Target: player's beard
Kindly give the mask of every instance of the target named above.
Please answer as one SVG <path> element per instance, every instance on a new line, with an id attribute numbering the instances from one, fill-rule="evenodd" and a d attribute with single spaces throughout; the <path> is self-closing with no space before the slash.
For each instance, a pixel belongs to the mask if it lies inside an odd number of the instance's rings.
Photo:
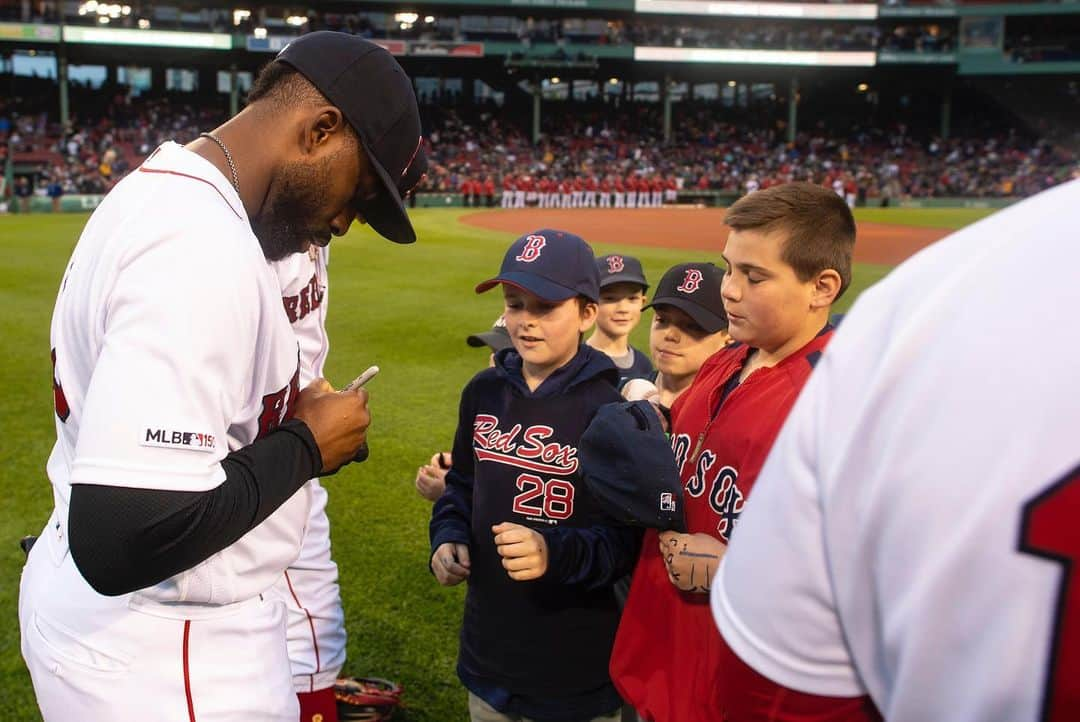
<path id="1" fill-rule="evenodd" d="M 266 258 L 271 261 L 276 261 L 303 250 L 309 241 L 327 238 L 330 234 L 330 228 L 316 220 L 321 206 L 326 202 L 323 191 L 330 183 L 330 175 L 333 158 L 314 164 L 295 162 L 285 164 L 270 185 L 262 211 L 252 222 L 252 228 L 262 247 Z"/>

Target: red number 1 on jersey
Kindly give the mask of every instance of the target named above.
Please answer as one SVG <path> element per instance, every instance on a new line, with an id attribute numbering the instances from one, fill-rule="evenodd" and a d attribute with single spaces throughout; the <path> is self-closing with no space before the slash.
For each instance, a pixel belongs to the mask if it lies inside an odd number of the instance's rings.
<path id="1" fill-rule="evenodd" d="M 1078 565 L 1080 558 L 1080 466 L 1062 479 L 1026 503 L 1023 511 L 1019 549 L 1023 552 L 1056 562 L 1060 565 L 1062 574 L 1055 613 L 1051 652 L 1048 662 L 1040 722 L 1071 722 L 1080 719 L 1080 579 Z"/>

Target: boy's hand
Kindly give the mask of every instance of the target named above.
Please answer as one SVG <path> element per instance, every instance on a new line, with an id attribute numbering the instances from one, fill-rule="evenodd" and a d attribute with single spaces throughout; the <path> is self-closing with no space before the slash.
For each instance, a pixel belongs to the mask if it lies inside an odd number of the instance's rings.
<path id="1" fill-rule="evenodd" d="M 458 584 L 469 576 L 471 565 L 468 544 L 446 542 L 438 547 L 432 557 L 431 566 L 438 582 L 444 586 L 452 586 Z"/>
<path id="2" fill-rule="evenodd" d="M 674 586 L 683 591 L 699 593 L 708 593 L 719 564 L 726 550 L 726 546 L 719 540 L 706 533 L 686 534 L 670 531 L 666 531 L 659 534 L 659 549 L 666 566 L 669 579 Z"/>
<path id="3" fill-rule="evenodd" d="M 441 452 L 434 455 L 429 464 L 419 467 L 415 482 L 418 493 L 426 499 L 433 502 L 441 496 L 445 489 L 445 481 L 446 475 L 452 463 L 450 452 Z"/>
<path id="4" fill-rule="evenodd" d="M 508 522 L 504 522 L 492 527 L 495 543 L 503 565 L 511 579 L 522 581 L 537 579 L 547 571 L 548 563 L 548 550 L 546 541 L 540 533 L 528 527 Z"/>

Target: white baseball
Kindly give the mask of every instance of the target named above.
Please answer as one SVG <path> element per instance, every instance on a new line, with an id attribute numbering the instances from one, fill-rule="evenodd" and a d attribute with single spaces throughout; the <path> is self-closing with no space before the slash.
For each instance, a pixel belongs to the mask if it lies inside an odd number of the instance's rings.
<path id="1" fill-rule="evenodd" d="M 658 404 L 659 398 L 659 391 L 653 382 L 642 378 L 628 380 L 622 387 L 622 395 L 627 401 L 648 400 Z"/>

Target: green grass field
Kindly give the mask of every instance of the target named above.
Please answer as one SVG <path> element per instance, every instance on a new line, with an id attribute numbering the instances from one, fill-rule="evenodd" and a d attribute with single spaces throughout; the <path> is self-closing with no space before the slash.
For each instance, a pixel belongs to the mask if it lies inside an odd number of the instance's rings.
<path id="1" fill-rule="evenodd" d="M 488 361 L 486 352 L 465 345 L 465 335 L 487 329 L 502 307 L 497 293 L 475 296 L 473 285 L 495 274 L 510 236 L 459 225 L 460 210 L 417 210 L 413 216 L 421 242 L 409 247 L 390 244 L 359 228 L 333 243 L 329 322 L 332 345 L 326 372 L 331 381 L 341 386 L 372 363 L 383 370 L 370 385 L 373 424 L 370 431 L 371 459 L 328 479 L 334 550 L 338 565 L 349 634 L 347 672 L 394 678 L 405 684 L 407 707 L 398 720 L 441 722 L 466 719 L 465 695 L 453 672 L 464 588 L 441 589 L 429 574 L 427 528 L 430 505 L 416 494 L 412 483 L 418 466 L 452 440 L 459 390 Z M 53 504 L 44 466 L 54 438 L 49 351 L 49 322 L 59 279 L 86 215 L 0 217 L 0 304 L 4 311 L 0 327 L 5 347 L 0 366 L 5 388 L 0 414 L 0 609 L 0 720 L 40 720 L 19 650 L 17 591 L 23 555 L 15 543 L 23 534 L 39 532 Z M 858 214 L 862 220 L 958 228 L 990 212 L 889 209 Z M 650 280 L 677 262 L 701 259 L 702 253 L 649 248 L 617 248 L 598 244 L 597 253 L 628 252 L 640 257 Z M 856 268 L 853 288 L 836 310 L 845 310 L 861 290 L 885 276 L 889 268 L 863 265 Z M 647 349 L 648 311 L 644 323 L 634 332 L 633 343 Z"/>

